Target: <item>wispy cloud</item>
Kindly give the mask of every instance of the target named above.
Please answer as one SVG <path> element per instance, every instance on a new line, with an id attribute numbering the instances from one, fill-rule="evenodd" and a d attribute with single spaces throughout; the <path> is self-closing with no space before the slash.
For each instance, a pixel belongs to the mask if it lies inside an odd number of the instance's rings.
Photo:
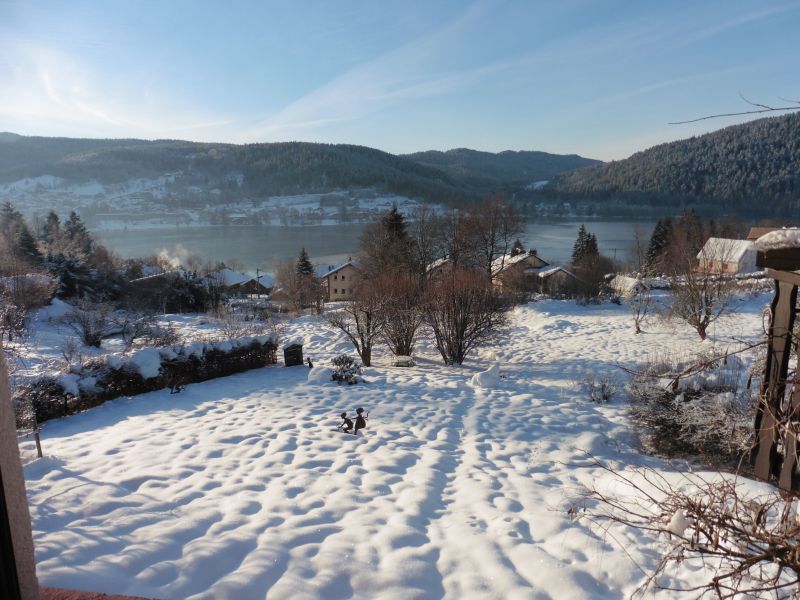
<path id="1" fill-rule="evenodd" d="M 87 63 L 54 48 L 26 41 L 4 32 L 0 39 L 0 55 L 6 57 L 0 65 L 0 87 L 3 91 L 3 99 L 0 103 L 0 129 L 38 133 L 52 132 L 73 135 L 130 136 L 147 137 L 172 137 L 188 131 L 199 133 L 206 129 L 210 135 L 215 130 L 232 123 L 231 119 L 197 112 L 193 107 L 188 109 L 165 96 L 161 98 L 145 85 L 110 79 L 107 74 L 103 76 Z"/>
<path id="2" fill-rule="evenodd" d="M 276 113 L 238 134 L 241 141 L 266 141 L 278 139 L 288 139 L 306 129 L 357 119 L 412 100 L 445 95 L 466 87 L 494 74 L 513 67 L 516 60 L 500 60 L 469 68 L 453 68 L 447 66 L 463 39 L 465 31 L 476 24 L 489 8 L 483 3 L 476 3 L 447 25 L 434 32 L 361 64 L 292 102 Z"/>

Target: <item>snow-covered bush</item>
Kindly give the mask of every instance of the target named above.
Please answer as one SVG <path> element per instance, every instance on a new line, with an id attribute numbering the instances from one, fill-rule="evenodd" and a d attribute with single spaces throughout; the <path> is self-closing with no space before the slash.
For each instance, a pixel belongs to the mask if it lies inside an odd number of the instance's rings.
<path id="1" fill-rule="evenodd" d="M 110 355 L 104 358 L 95 358 L 83 364 L 71 367 L 69 372 L 56 377 L 45 377 L 15 390 L 14 397 L 15 407 L 30 401 L 38 423 L 99 405 L 107 400 L 230 375 L 277 362 L 277 343 L 273 336 L 257 336 L 228 341 L 175 347 L 140 349 L 128 357 Z"/>
<path id="2" fill-rule="evenodd" d="M 600 372 L 586 371 L 582 376 L 577 383 L 580 392 L 593 402 L 599 404 L 604 404 L 612 401 L 618 394 L 620 390 L 620 381 L 616 373 L 611 371 Z"/>
<path id="3" fill-rule="evenodd" d="M 350 356 L 342 354 L 333 359 L 334 370 L 331 378 L 339 383 L 355 384 L 362 380 L 360 376 L 361 374 L 361 364 Z"/>
<path id="4" fill-rule="evenodd" d="M 653 454 L 669 456 L 695 456 L 720 464 L 735 462 L 750 446 L 755 408 L 755 400 L 747 387 L 748 371 L 738 356 L 719 357 L 699 356 L 689 362 L 667 357 L 651 361 L 633 375 L 628 385 L 630 401 L 630 414 L 645 449 Z"/>

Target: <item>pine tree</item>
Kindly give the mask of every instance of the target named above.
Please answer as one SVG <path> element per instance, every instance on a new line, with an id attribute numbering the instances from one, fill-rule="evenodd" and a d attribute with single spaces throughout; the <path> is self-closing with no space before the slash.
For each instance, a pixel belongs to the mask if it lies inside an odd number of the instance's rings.
<path id="1" fill-rule="evenodd" d="M 592 260 L 599 257 L 599 250 L 597 240 L 595 234 L 589 233 L 586 238 L 586 243 L 585 252 L 583 260 Z"/>
<path id="2" fill-rule="evenodd" d="M 512 257 L 525 253 L 524 247 L 520 239 L 516 239 L 513 244 L 510 253 Z"/>
<path id="3" fill-rule="evenodd" d="M 57 238 L 61 230 L 60 221 L 58 215 L 53 211 L 51 211 L 47 216 L 43 231 L 43 238 L 45 242 L 50 243 L 54 242 Z"/>
<path id="4" fill-rule="evenodd" d="M 15 228 L 24 220 L 20 212 L 16 210 L 10 202 L 5 201 L 0 209 L 0 233 L 10 238 L 15 234 Z"/>
<path id="5" fill-rule="evenodd" d="M 672 224 L 671 219 L 667 219 L 659 220 L 656 225 L 652 234 L 648 247 L 645 260 L 645 271 L 648 273 L 654 273 L 658 271 L 660 267 L 660 262 L 666 252 L 672 233 Z"/>
<path id="6" fill-rule="evenodd" d="M 298 276 L 301 277 L 314 276 L 314 268 L 311 262 L 307 253 L 306 249 L 303 247 L 301 250 L 296 266 L 296 271 Z"/>
<path id="7" fill-rule="evenodd" d="M 43 257 L 37 246 L 36 242 L 28 227 L 23 222 L 17 233 L 16 245 L 20 252 L 30 261 L 36 263 L 40 263 Z"/>
<path id="8" fill-rule="evenodd" d="M 396 204 L 381 218 L 381 224 L 391 241 L 407 241 L 408 237 L 407 228 L 404 216 L 400 213 Z"/>
<path id="9" fill-rule="evenodd" d="M 571 260 L 573 265 L 580 263 L 586 254 L 587 252 L 588 235 L 585 227 L 582 223 L 579 229 L 577 238 L 574 245 Z"/>
<path id="10" fill-rule="evenodd" d="M 93 240 L 80 217 L 75 211 L 72 211 L 69 216 L 64 226 L 65 233 L 72 244 L 77 251 L 87 255 L 91 253 L 93 246 Z"/>

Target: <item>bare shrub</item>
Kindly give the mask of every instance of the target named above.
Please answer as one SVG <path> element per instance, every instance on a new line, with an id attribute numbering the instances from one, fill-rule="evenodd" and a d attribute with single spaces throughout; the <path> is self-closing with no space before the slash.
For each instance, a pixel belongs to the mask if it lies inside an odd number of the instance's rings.
<path id="1" fill-rule="evenodd" d="M 689 457 L 700 457 L 715 464 L 736 464 L 743 453 L 750 449 L 756 400 L 747 388 L 749 373 L 738 356 L 697 356 L 688 361 L 666 355 L 651 360 L 633 374 L 628 385 L 631 418 L 646 451 L 657 455 Z M 689 368 L 687 375 L 687 365 L 701 365 L 696 369 Z"/>
<path id="2" fill-rule="evenodd" d="M 384 299 L 384 307 L 385 321 L 381 333 L 382 338 L 395 356 L 412 356 L 416 336 L 423 322 L 422 297 L 422 290 L 419 278 L 409 273 L 392 274 L 386 273 L 379 276 L 375 284 Z"/>
<path id="3" fill-rule="evenodd" d="M 343 354 L 334 358 L 332 362 L 334 366 L 334 370 L 331 378 L 339 383 L 356 384 L 361 380 L 361 364 L 348 355 Z"/>
<path id="4" fill-rule="evenodd" d="M 75 309 L 63 317 L 63 322 L 71 329 L 80 336 L 81 341 L 88 346 L 100 348 L 103 339 L 109 331 L 111 309 L 109 305 L 102 303 L 93 303 L 85 301 L 79 301 Z"/>
<path id="5" fill-rule="evenodd" d="M 618 395 L 621 390 L 621 386 L 619 378 L 615 372 L 607 371 L 598 373 L 594 371 L 586 371 L 577 383 L 579 390 L 594 403 L 599 404 L 603 404 L 611 402 Z"/>
<path id="6" fill-rule="evenodd" d="M 217 326 L 222 338 L 231 340 L 251 336 L 262 335 L 270 333 L 278 334 L 276 324 L 272 319 L 264 320 L 252 318 L 248 318 L 236 312 L 229 307 L 223 306 L 216 311 L 214 323 Z"/>
<path id="7" fill-rule="evenodd" d="M 10 295 L 5 293 L 0 293 L 0 343 L 5 341 L 12 342 L 24 334 L 26 325 L 26 311 L 24 307 L 15 303 Z"/>
<path id="8" fill-rule="evenodd" d="M 488 341 L 507 320 L 503 311 L 504 305 L 496 290 L 486 275 L 478 272 L 455 269 L 447 276 L 429 284 L 425 306 L 425 321 L 432 329 L 438 349 L 446 365 L 462 364 L 469 353 L 482 343 Z"/>
<path id="9" fill-rule="evenodd" d="M 60 352 L 67 366 L 72 364 L 81 363 L 83 360 L 83 352 L 82 354 L 83 345 L 80 341 L 71 337 L 69 337 L 64 339 L 60 346 Z"/>
<path id="10" fill-rule="evenodd" d="M 356 290 L 355 299 L 342 304 L 340 309 L 328 315 L 327 319 L 329 323 L 343 332 L 353 344 L 363 363 L 367 367 L 371 366 L 372 351 L 383 330 L 386 320 L 385 307 L 386 301 L 381 290 L 371 281 L 362 281 Z"/>
<path id="11" fill-rule="evenodd" d="M 581 499 L 585 510 L 572 512 L 616 541 L 619 528 L 632 528 L 660 538 L 662 557 L 632 596 L 642 597 L 652 588 L 681 593 L 693 598 L 713 597 L 718 599 L 741 598 L 767 599 L 795 597 L 800 583 L 800 521 L 798 517 L 798 497 L 766 486 L 750 487 L 739 477 L 726 474 L 682 474 L 678 477 L 668 477 L 650 469 L 638 469 L 629 474 L 617 473 L 594 459 L 594 464 L 609 473 L 609 485 L 594 486 L 586 490 Z M 696 585 L 664 584 L 667 568 L 682 565 L 691 570 L 704 569 L 708 574 L 707 582 Z"/>
<path id="12" fill-rule="evenodd" d="M 153 323 L 149 328 L 145 329 L 139 339 L 140 346 L 161 347 L 166 347 L 178 345 L 182 342 L 182 338 L 177 328 L 170 324 Z"/>
<path id="13" fill-rule="evenodd" d="M 730 309 L 730 301 L 737 288 L 736 279 L 718 273 L 717 263 L 726 264 L 732 251 L 721 243 L 716 249 L 717 255 L 712 258 L 706 255 L 706 250 L 701 251 L 699 261 L 691 254 L 677 254 L 675 267 L 679 272 L 669 280 L 672 293 L 672 303 L 665 316 L 682 320 L 695 329 L 701 339 L 706 339 L 708 327 Z"/>
<path id="14" fill-rule="evenodd" d="M 649 314 L 653 305 L 652 292 L 648 286 L 643 284 L 634 290 L 627 296 L 629 306 L 634 322 L 634 329 L 636 334 L 642 333 L 642 325 Z"/>

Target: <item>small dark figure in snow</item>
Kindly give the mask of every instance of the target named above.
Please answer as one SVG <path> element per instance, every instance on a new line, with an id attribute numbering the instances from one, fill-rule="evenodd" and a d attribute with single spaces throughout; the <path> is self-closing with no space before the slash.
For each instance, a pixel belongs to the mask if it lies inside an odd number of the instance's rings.
<path id="1" fill-rule="evenodd" d="M 183 390 L 185 386 L 181 383 L 175 379 L 174 379 L 169 382 L 170 394 L 175 394 L 179 393 Z"/>
<path id="2" fill-rule="evenodd" d="M 353 433 L 357 435 L 359 430 L 366 427 L 366 419 L 368 419 L 368 412 L 364 414 L 365 413 L 364 409 L 359 407 L 355 410 L 357 414 L 355 424 L 355 428 Z"/>
<path id="3" fill-rule="evenodd" d="M 352 433 L 353 425 L 353 421 L 348 417 L 346 412 L 341 413 L 342 423 L 337 428 L 346 433 Z"/>
<path id="4" fill-rule="evenodd" d="M 307 364 L 310 370 L 314 366 L 310 357 L 308 357 L 307 360 Z"/>

